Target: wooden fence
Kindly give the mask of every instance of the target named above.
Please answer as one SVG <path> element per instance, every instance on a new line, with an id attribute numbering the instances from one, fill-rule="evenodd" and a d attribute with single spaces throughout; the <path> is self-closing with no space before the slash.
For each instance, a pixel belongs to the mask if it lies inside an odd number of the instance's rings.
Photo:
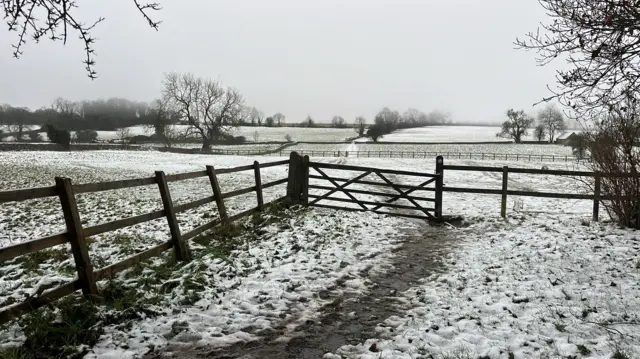
<path id="1" fill-rule="evenodd" d="M 589 159 L 578 159 L 571 155 L 553 155 L 531 154 L 515 154 L 493 153 L 471 152 L 433 152 L 411 151 L 329 151 L 307 150 L 295 150 L 302 155 L 307 155 L 311 157 L 345 157 L 368 158 L 394 158 L 417 159 L 424 159 L 441 156 L 447 159 L 486 160 L 521 161 L 558 162 L 582 162 L 589 161 Z M 283 155 L 276 152 L 273 155 Z"/>
<path id="2" fill-rule="evenodd" d="M 456 187 L 443 186 L 443 192 L 484 194 L 501 195 L 501 216 L 506 218 L 507 196 L 519 196 L 545 198 L 593 200 L 593 206 L 592 217 L 593 221 L 598 221 L 599 215 L 600 202 L 606 200 L 618 200 L 624 198 L 611 196 L 602 195 L 601 190 L 601 178 L 628 177 L 633 176 L 630 174 L 604 174 L 599 172 L 583 171 L 559 170 L 551 170 L 533 169 L 501 167 L 467 166 L 455 165 L 442 165 L 443 172 L 450 170 L 454 171 L 471 172 L 477 171 L 484 172 L 496 172 L 502 174 L 502 185 L 500 189 Z M 508 190 L 509 173 L 518 174 L 546 175 L 559 176 L 582 177 L 588 177 L 593 178 L 593 182 L 592 193 L 569 193 L 547 192 L 512 190 Z"/>
<path id="3" fill-rule="evenodd" d="M 0 325 L 45 305 L 52 301 L 80 290 L 89 298 L 95 298 L 99 296 L 96 282 L 110 277 L 140 262 L 151 258 L 173 248 L 177 259 L 183 261 L 189 261 L 189 252 L 186 245 L 187 241 L 215 227 L 264 210 L 263 189 L 287 183 L 290 179 L 286 178 L 263 184 L 261 178 L 261 168 L 290 164 L 288 160 L 274 162 L 260 163 L 231 168 L 217 169 L 207 165 L 206 170 L 168 175 L 158 170 L 153 177 L 96 183 L 74 184 L 67 178 L 55 177 L 55 186 L 0 192 L 0 203 L 30 200 L 55 196 L 59 197 L 66 225 L 65 232 L 0 248 L 0 261 L 4 261 L 66 243 L 70 243 L 77 273 L 77 279 L 45 292 L 38 296 L 0 311 Z M 83 228 L 77 207 L 75 194 L 97 192 L 149 185 L 158 185 L 164 209 L 149 213 Z M 86 238 L 150 221 L 166 217 L 171 236 L 169 240 L 109 266 L 94 270 L 89 255 Z M 170 194 L 168 183 L 203 177 L 209 177 L 213 195 L 180 205 L 174 205 Z M 177 214 L 212 202 L 216 202 L 219 218 L 182 234 L 176 215 Z M 254 171 L 255 185 L 222 194 L 217 176 L 241 171 Z M 255 192 L 257 206 L 231 216 L 227 214 L 224 199 Z M 272 202 L 283 201 L 283 197 Z"/>

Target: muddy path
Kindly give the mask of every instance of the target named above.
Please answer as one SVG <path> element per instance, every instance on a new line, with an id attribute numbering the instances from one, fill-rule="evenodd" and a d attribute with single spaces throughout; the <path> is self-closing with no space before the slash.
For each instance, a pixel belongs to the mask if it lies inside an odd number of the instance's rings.
<path id="1" fill-rule="evenodd" d="M 185 358 L 223 358 L 227 359 L 276 358 L 322 358 L 325 353 L 334 352 L 343 345 L 363 343 L 368 338 L 376 337 L 375 328 L 387 318 L 393 315 L 403 316 L 410 307 L 406 307 L 405 301 L 399 300 L 402 292 L 419 285 L 423 279 L 446 270 L 442 259 L 455 247 L 456 243 L 452 230 L 445 227 L 431 227 L 425 224 L 409 235 L 404 243 L 396 249 L 391 266 L 383 273 L 364 273 L 372 281 L 366 294 L 346 293 L 340 289 L 349 278 L 345 278 L 334 287 L 320 293 L 320 297 L 329 301 L 313 320 L 308 320 L 291 330 L 290 323 L 284 322 L 266 332 L 252 332 L 262 338 L 255 341 L 217 348 L 174 345 L 164 348 L 161 352 L 148 354 L 144 359 Z"/>

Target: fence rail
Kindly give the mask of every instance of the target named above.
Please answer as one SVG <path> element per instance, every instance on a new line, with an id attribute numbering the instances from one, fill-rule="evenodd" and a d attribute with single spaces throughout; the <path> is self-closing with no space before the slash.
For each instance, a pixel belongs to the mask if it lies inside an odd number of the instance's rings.
<path id="1" fill-rule="evenodd" d="M 394 158 L 417 159 L 423 159 L 440 156 L 446 159 L 487 160 L 522 161 L 531 162 L 529 161 L 548 162 L 586 162 L 590 159 L 578 159 L 571 155 L 554 155 L 532 154 L 515 154 L 493 153 L 471 152 L 456 152 L 414 151 L 330 151 L 308 150 L 295 150 L 302 155 L 306 155 L 310 157 L 345 157 L 368 158 Z"/>
<path id="2" fill-rule="evenodd" d="M 114 275 L 140 262 L 151 258 L 173 248 L 178 260 L 189 261 L 187 241 L 221 224 L 226 224 L 241 218 L 264 210 L 263 189 L 287 183 L 288 177 L 263 184 L 260 170 L 264 168 L 289 164 L 289 159 L 266 163 L 260 163 L 256 161 L 252 164 L 232 168 L 216 169 L 212 166 L 207 166 L 206 170 L 168 175 L 161 171 L 157 171 L 154 177 L 85 184 L 72 184 L 70 179 L 57 177 L 55 186 L 7 191 L 0 192 L 0 203 L 16 202 L 56 196 L 59 197 L 67 228 L 65 232 L 0 248 L 0 261 L 5 261 L 70 242 L 78 278 L 56 288 L 50 289 L 38 296 L 0 310 L 0 325 L 81 289 L 84 295 L 90 298 L 99 296 L 96 282 Z M 90 193 L 143 186 L 156 184 L 161 194 L 163 209 L 135 216 L 83 228 L 76 203 L 75 194 Z M 165 217 L 171 234 L 169 240 L 106 267 L 94 270 L 89 255 L 86 238 L 158 219 Z M 168 183 L 208 176 L 214 195 L 178 205 L 173 204 Z M 175 214 L 205 205 L 216 201 L 219 218 L 204 224 L 183 234 Z M 255 185 L 224 193 L 220 190 L 218 175 L 250 170 L 254 172 Z M 246 194 L 256 192 L 257 206 L 228 217 L 225 205 L 225 199 Z M 270 203 L 284 201 L 283 196 Z"/>
<path id="3" fill-rule="evenodd" d="M 508 196 L 520 196 L 544 198 L 593 200 L 592 220 L 598 222 L 600 202 L 604 200 L 637 200 L 637 198 L 605 195 L 601 194 L 601 182 L 602 178 L 627 178 L 637 176 L 629 173 L 606 173 L 585 171 L 551 170 L 519 168 L 499 167 L 469 166 L 451 165 L 443 165 L 443 171 L 463 171 L 499 172 L 502 173 L 502 187 L 498 189 L 455 187 L 443 186 L 443 192 L 501 195 L 501 216 L 505 218 L 507 201 Z M 509 173 L 520 174 L 546 175 L 559 176 L 582 177 L 590 177 L 594 179 L 593 193 L 565 193 L 511 190 L 508 189 L 509 177 Z"/>

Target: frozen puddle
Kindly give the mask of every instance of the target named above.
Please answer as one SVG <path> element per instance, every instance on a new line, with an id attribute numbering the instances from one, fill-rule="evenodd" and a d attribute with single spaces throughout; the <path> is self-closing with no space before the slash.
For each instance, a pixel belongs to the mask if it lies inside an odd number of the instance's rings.
<path id="1" fill-rule="evenodd" d="M 486 220 L 458 232 L 462 246 L 449 260 L 447 273 L 432 276 L 431 280 L 405 293 L 406 300 L 411 302 L 413 308 L 404 315 L 387 318 L 376 330 L 377 334 L 358 344 L 343 346 L 323 358 L 488 358 L 611 358 L 640 358 L 640 244 L 637 231 L 620 229 L 610 224 L 581 225 L 579 220 L 552 218 L 549 214 L 510 219 L 508 223 L 498 220 Z"/>

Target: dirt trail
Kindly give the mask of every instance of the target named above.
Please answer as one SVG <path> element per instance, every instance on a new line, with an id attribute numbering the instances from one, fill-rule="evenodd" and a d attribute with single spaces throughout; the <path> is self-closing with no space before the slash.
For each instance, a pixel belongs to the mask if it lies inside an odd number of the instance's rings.
<path id="1" fill-rule="evenodd" d="M 383 274 L 369 276 L 373 284 L 369 287 L 369 292 L 361 295 L 351 294 L 336 295 L 330 290 L 320 295 L 332 302 L 323 307 L 317 317 L 297 327 L 292 331 L 286 329 L 286 322 L 267 333 L 254 332 L 257 335 L 263 335 L 262 339 L 221 348 L 170 346 L 159 353 L 146 355 L 145 359 L 184 358 L 236 358 L 240 359 L 295 358 L 322 358 L 325 353 L 334 351 L 345 344 L 357 344 L 376 336 L 375 331 L 376 325 L 392 315 L 402 316 L 408 308 L 403 306 L 403 302 L 397 300 L 401 292 L 420 284 L 420 280 L 445 269 L 442 259 L 455 245 L 452 231 L 444 227 L 430 227 L 425 224 L 409 237 L 404 244 L 395 250 L 392 267 Z M 285 335 L 292 338 L 287 341 L 277 340 Z M 345 284 L 338 282 L 338 287 Z"/>

